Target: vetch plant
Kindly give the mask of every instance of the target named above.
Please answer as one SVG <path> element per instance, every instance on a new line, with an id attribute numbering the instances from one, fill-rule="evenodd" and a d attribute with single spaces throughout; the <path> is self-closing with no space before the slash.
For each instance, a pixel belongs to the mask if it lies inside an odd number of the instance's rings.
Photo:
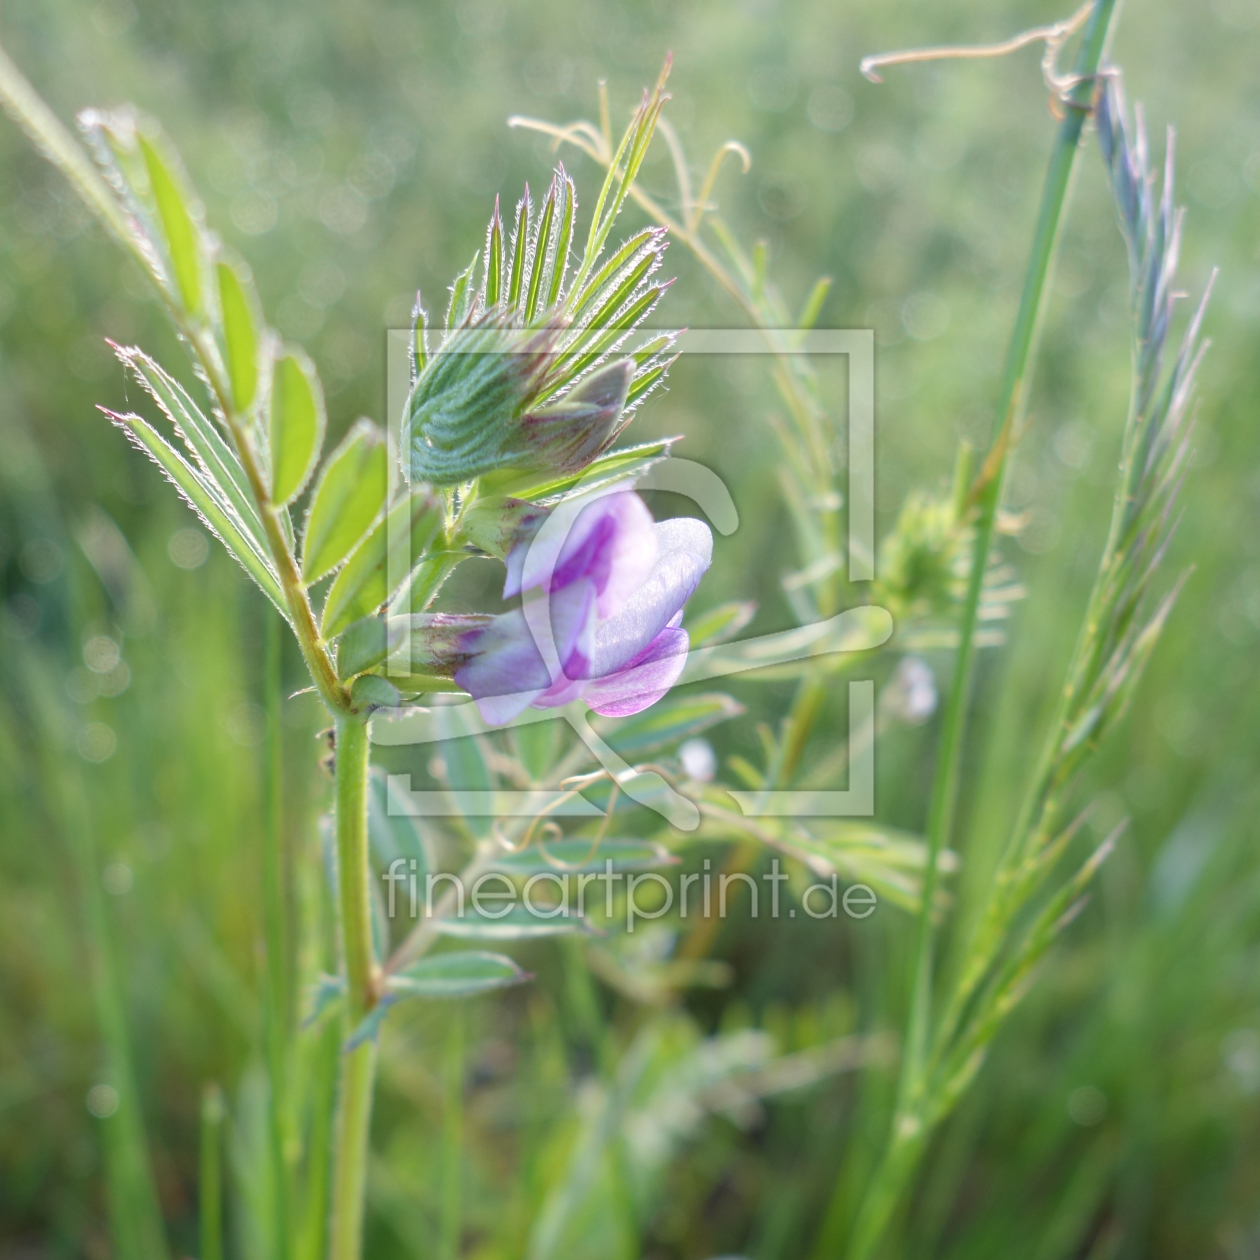
<path id="1" fill-rule="evenodd" d="M 397 486 L 383 431 L 361 419 L 321 464 L 327 420 L 320 379 L 310 359 L 266 325 L 248 270 L 206 229 L 197 197 L 170 143 L 154 122 L 132 111 L 84 112 L 79 119 L 96 167 L 1 53 L 0 90 L 9 109 L 148 276 L 191 354 L 211 414 L 153 359 L 136 347 L 114 347 L 121 363 L 159 407 L 176 442 L 138 414 L 105 413 L 154 461 L 291 626 L 315 689 L 334 720 L 335 856 L 342 974 L 323 995 L 344 1005 L 348 1044 L 341 1066 L 332 1149 L 328 1254 L 338 1260 L 359 1255 L 378 1024 L 388 1006 L 406 996 L 459 997 L 519 982 L 524 973 L 503 955 L 470 949 L 423 958 L 382 973 L 372 924 L 368 718 L 379 707 L 463 686 L 489 706 L 506 688 L 542 705 L 579 691 L 600 711 L 631 714 L 661 698 L 678 674 L 688 644 L 677 615 L 710 561 L 711 537 L 699 522 L 654 524 L 642 500 L 626 489 L 600 497 L 579 513 L 570 542 L 551 532 L 560 553 L 542 575 L 529 539 L 561 510 L 571 484 L 616 486 L 667 453 L 669 443 L 604 457 L 633 413 L 669 368 L 669 336 L 651 336 L 618 359 L 626 340 L 653 309 L 667 285 L 653 279 L 666 243 L 664 228 L 649 227 L 609 252 L 608 240 L 658 124 L 669 66 L 633 116 L 598 196 L 586 243 L 573 264 L 575 185 L 560 168 L 536 219 L 526 190 L 507 245 L 497 202 L 484 247 L 452 285 L 444 335 L 431 349 L 428 315 L 417 302 L 413 357 L 415 377 L 404 428 L 403 479 Z M 540 682 L 517 617 L 425 615 L 447 575 L 478 552 L 509 560 L 508 594 L 545 587 L 554 597 L 565 673 Z M 407 669 L 384 672 L 398 618 L 405 619 L 411 654 Z M 271 1059 L 273 1095 L 284 1090 L 282 1048 Z M 294 524 L 293 506 L 313 486 L 303 523 Z M 274 1168 L 280 1197 L 288 1175 L 282 1150 Z M 272 984 L 284 984 L 272 956 Z"/>

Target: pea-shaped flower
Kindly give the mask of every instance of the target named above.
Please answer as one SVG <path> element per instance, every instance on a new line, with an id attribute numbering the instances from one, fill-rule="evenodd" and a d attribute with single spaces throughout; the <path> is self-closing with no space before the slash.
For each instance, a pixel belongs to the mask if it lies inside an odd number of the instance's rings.
<path id="1" fill-rule="evenodd" d="M 475 698 L 484 720 L 499 725 L 528 708 L 558 707 L 579 698 L 598 714 L 623 717 L 649 707 L 667 693 L 681 674 L 689 647 L 689 636 L 681 627 L 682 609 L 711 562 L 712 537 L 707 525 L 690 517 L 655 522 L 642 499 L 632 491 L 609 493 L 581 505 L 569 504 L 552 516 L 532 538 L 519 542 L 508 555 L 504 598 L 523 596 L 522 607 L 496 617 L 487 626 L 468 632 L 460 646 L 468 658 L 455 674 L 455 681 Z"/>

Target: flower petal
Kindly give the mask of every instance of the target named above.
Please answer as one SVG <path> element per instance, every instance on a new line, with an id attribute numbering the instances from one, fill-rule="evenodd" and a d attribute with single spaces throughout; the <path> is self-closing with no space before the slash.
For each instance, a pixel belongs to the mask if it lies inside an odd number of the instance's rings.
<path id="1" fill-rule="evenodd" d="M 584 578 L 594 580 L 599 596 L 599 616 L 611 616 L 646 577 L 656 558 L 656 535 L 651 514 L 637 493 L 623 491 L 602 494 L 582 506 L 562 503 L 538 532 L 515 546 L 508 555 L 504 599 L 545 584 L 553 592 Z"/>
<path id="2" fill-rule="evenodd" d="M 465 636 L 460 646 L 471 658 L 455 672 L 455 682 L 475 697 L 484 720 L 498 724 L 511 719 L 551 689 L 557 693 L 570 685 L 569 680 L 586 676 L 593 651 L 596 620 L 594 583 L 582 580 L 541 600 L 528 610 L 518 609 L 495 617 L 488 626 Z M 534 627 L 549 614 L 553 639 L 551 647 L 556 654 L 557 678 L 552 677 Z M 545 619 L 539 633 L 545 633 Z"/>
<path id="3" fill-rule="evenodd" d="M 484 721 L 500 725 L 523 711 L 551 682 L 525 617 L 519 609 L 496 617 L 490 625 L 466 636 L 463 647 L 472 655 L 454 674 L 455 682 L 474 697 Z"/>
<path id="4" fill-rule="evenodd" d="M 689 637 L 686 631 L 678 628 L 666 628 L 622 670 L 587 684 L 582 697 L 587 705 L 598 714 L 611 717 L 629 716 L 646 708 L 660 700 L 676 682 L 686 663 L 689 646 Z"/>
<path id="5" fill-rule="evenodd" d="M 655 524 L 658 558 L 647 578 L 616 614 L 599 625 L 596 634 L 592 677 L 602 678 L 623 668 L 674 620 L 710 565 L 712 556 L 712 535 L 704 522 L 690 518 L 677 518 Z"/>

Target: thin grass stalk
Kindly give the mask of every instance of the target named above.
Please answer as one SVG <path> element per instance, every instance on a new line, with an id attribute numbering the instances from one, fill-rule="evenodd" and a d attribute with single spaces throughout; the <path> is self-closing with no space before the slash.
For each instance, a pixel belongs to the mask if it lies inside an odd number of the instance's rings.
<path id="1" fill-rule="evenodd" d="M 54 819 L 74 863 L 80 891 L 89 984 L 103 1044 L 107 1078 L 117 1097 L 116 1110 L 100 1119 L 111 1231 L 118 1254 L 139 1260 L 169 1260 L 167 1239 L 141 1111 L 122 981 L 115 958 L 109 918 L 103 894 L 99 856 L 82 775 L 62 756 L 56 719 L 63 703 L 47 662 L 39 652 L 18 650 L 13 677 L 24 680 L 45 789 L 43 797 L 52 804 Z"/>
<path id="2" fill-rule="evenodd" d="M 341 945 L 347 985 L 345 1029 L 349 1036 L 375 1003 L 375 971 L 371 927 L 367 817 L 370 746 L 366 722 L 349 717 L 337 721 L 335 758 L 336 844 Z M 376 1056 L 376 1040 L 370 1039 L 342 1056 L 337 1118 L 333 1149 L 332 1206 L 329 1247 L 329 1260 L 360 1260 L 369 1138 Z"/>
<path id="3" fill-rule="evenodd" d="M 101 873 L 82 783 L 70 784 L 70 818 L 66 821 L 79 868 L 91 962 L 92 989 L 105 1048 L 109 1083 L 117 1095 L 116 1111 L 102 1118 L 111 1227 L 119 1253 L 141 1260 L 165 1260 L 169 1255 L 160 1205 L 144 1129 L 122 988 L 101 888 Z"/>
<path id="4" fill-rule="evenodd" d="M 222 1090 L 216 1082 L 205 1085 L 202 1098 L 199 1161 L 199 1218 L 200 1260 L 224 1260 L 222 1224 L 222 1134 L 225 1108 Z"/>
<path id="5" fill-rule="evenodd" d="M 266 976 L 265 1033 L 269 1082 L 268 1101 L 268 1137 L 272 1179 L 273 1254 L 279 1260 L 287 1260 L 292 1248 L 288 1105 L 291 1022 L 289 963 L 289 917 L 284 870 L 283 835 L 281 687 L 282 625 L 279 615 L 270 607 L 264 608 L 264 705 L 266 716 L 263 777 L 264 781 L 263 876 Z"/>
<path id="6" fill-rule="evenodd" d="M 449 1018 L 445 1051 L 440 1214 L 438 1260 L 458 1260 L 462 1230 L 462 1162 L 463 1142 L 464 1032 L 465 1014 L 462 1006 L 453 1006 Z"/>
<path id="7" fill-rule="evenodd" d="M 959 622 L 959 640 L 950 690 L 942 722 L 941 739 L 929 808 L 923 898 L 916 935 L 910 1003 L 897 1095 L 886 1155 L 864 1199 L 855 1226 L 849 1253 L 851 1260 L 865 1260 L 878 1245 L 914 1175 L 925 1143 L 925 1118 L 918 1114 L 932 1020 L 934 932 L 931 910 L 937 878 L 937 857 L 950 844 L 956 811 L 974 664 L 975 637 L 987 558 L 992 547 L 1008 458 L 1025 419 L 1030 377 L 1047 300 L 1049 282 L 1095 82 L 1118 10 L 1117 0 L 1096 0 L 1075 66 L 1076 85 L 1067 95 L 1065 112 L 1051 157 L 1017 316 L 1005 364 L 996 429 L 971 494 L 976 510 L 975 543 L 968 587 Z M 820 1239 L 819 1256 L 830 1250 L 828 1239 Z"/>

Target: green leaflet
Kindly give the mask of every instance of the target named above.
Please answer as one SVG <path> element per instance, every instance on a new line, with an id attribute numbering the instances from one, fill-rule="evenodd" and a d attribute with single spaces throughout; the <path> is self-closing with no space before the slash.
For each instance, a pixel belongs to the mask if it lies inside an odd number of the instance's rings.
<path id="1" fill-rule="evenodd" d="M 517 207 L 516 227 L 513 242 L 508 290 L 505 304 L 507 308 L 518 312 L 521 305 L 522 289 L 525 262 L 529 251 L 529 239 L 530 200 L 527 188 Z"/>
<path id="2" fill-rule="evenodd" d="M 598 843 L 579 838 L 534 845 L 494 859 L 492 868 L 514 877 L 524 877 L 543 873 L 572 874 L 605 872 L 610 862 L 612 871 L 652 869 L 677 863 L 679 859 L 670 853 L 660 843 L 637 840 L 604 840 Z"/>
<path id="3" fill-rule="evenodd" d="M 469 552 L 444 550 L 431 553 L 418 563 L 404 584 L 392 598 L 390 613 L 421 613 L 429 607 L 454 569 L 465 560 L 474 558 Z"/>
<path id="4" fill-rule="evenodd" d="M 462 915 L 440 919 L 436 925 L 441 935 L 459 939 L 498 941 L 534 939 L 592 930 L 584 919 L 562 907 L 553 908 L 545 903 L 546 889 L 540 890 L 533 899 L 539 910 L 538 914 L 522 904 L 513 905 L 505 898 L 509 897 L 507 886 L 495 879 L 482 889 L 479 898 L 488 913 L 479 911 L 470 902 Z"/>
<path id="5" fill-rule="evenodd" d="M 442 504 L 425 488 L 419 488 L 400 498 L 351 555 L 331 585 L 323 610 L 321 631 L 326 639 L 334 638 L 356 621 L 378 609 L 403 582 L 438 534 L 443 518 Z"/>
<path id="6" fill-rule="evenodd" d="M 596 727 L 621 756 L 633 759 L 646 752 L 673 744 L 698 734 L 721 722 L 744 713 L 744 707 L 724 692 L 670 697 L 629 718 L 599 722 Z"/>
<path id="7" fill-rule="evenodd" d="M 322 390 L 313 367 L 305 355 L 289 351 L 274 364 L 270 398 L 270 440 L 272 475 L 272 501 L 279 505 L 287 504 L 300 493 L 317 463 L 325 427 L 325 411 Z"/>
<path id="8" fill-rule="evenodd" d="M 532 977 L 506 956 L 480 951 L 460 951 L 421 959 L 399 975 L 388 977 L 383 997 L 354 1030 L 345 1047 L 348 1052 L 366 1041 L 374 1039 L 389 1009 L 400 1001 L 412 998 L 456 998 L 473 996 L 523 982 Z"/>
<path id="9" fill-rule="evenodd" d="M 220 310 L 223 328 L 223 347 L 235 410 L 243 415 L 254 401 L 257 388 L 257 363 L 258 339 L 253 312 L 240 277 L 232 266 L 221 261 L 216 264 Z"/>
<path id="10" fill-rule="evenodd" d="M 389 992 L 408 996 L 443 997 L 460 997 L 488 991 L 524 981 L 530 977 L 512 960 L 502 955 L 481 951 L 460 951 L 423 958 L 387 982 Z"/>
<path id="11" fill-rule="evenodd" d="M 357 545 L 385 505 L 389 487 L 388 454 L 382 431 L 368 420 L 359 420 L 329 458 L 316 484 L 303 536 L 302 577 L 308 584 L 317 581 L 337 567 Z"/>
<path id="12" fill-rule="evenodd" d="M 179 295 L 185 310 L 195 314 L 201 307 L 202 252 L 200 235 L 179 184 L 153 142 L 142 134 L 137 134 L 137 141 L 143 157 Z"/>
<path id="13" fill-rule="evenodd" d="M 125 431 L 137 446 L 153 458 L 206 524 L 244 568 L 287 620 L 288 614 L 284 594 L 277 576 L 265 557 L 259 553 L 254 542 L 229 504 L 224 500 L 220 487 L 192 466 L 139 416 L 118 414 L 106 410 L 104 414 Z"/>
<path id="14" fill-rule="evenodd" d="M 496 196 L 494 213 L 488 228 L 485 258 L 484 302 L 487 309 L 499 306 L 502 286 L 504 258 L 502 225 L 498 197 Z"/>
<path id="15" fill-rule="evenodd" d="M 265 534 L 244 469 L 216 426 L 198 407 L 186 391 L 151 358 L 135 347 L 116 348 L 116 354 L 158 405 L 193 456 L 204 480 L 216 486 L 221 497 L 253 540 L 256 552 L 264 558 L 269 557 Z"/>
<path id="16" fill-rule="evenodd" d="M 450 288 L 451 295 L 446 318 L 447 331 L 450 331 L 463 324 L 469 317 L 473 309 L 475 294 L 473 279 L 474 273 L 482 252 L 477 251 L 468 267 L 457 277 Z"/>
<path id="17" fill-rule="evenodd" d="M 413 324 L 411 344 L 412 366 L 412 384 L 427 366 L 428 358 L 427 332 L 428 328 L 428 318 L 417 293 L 417 300 L 413 315 Z"/>

